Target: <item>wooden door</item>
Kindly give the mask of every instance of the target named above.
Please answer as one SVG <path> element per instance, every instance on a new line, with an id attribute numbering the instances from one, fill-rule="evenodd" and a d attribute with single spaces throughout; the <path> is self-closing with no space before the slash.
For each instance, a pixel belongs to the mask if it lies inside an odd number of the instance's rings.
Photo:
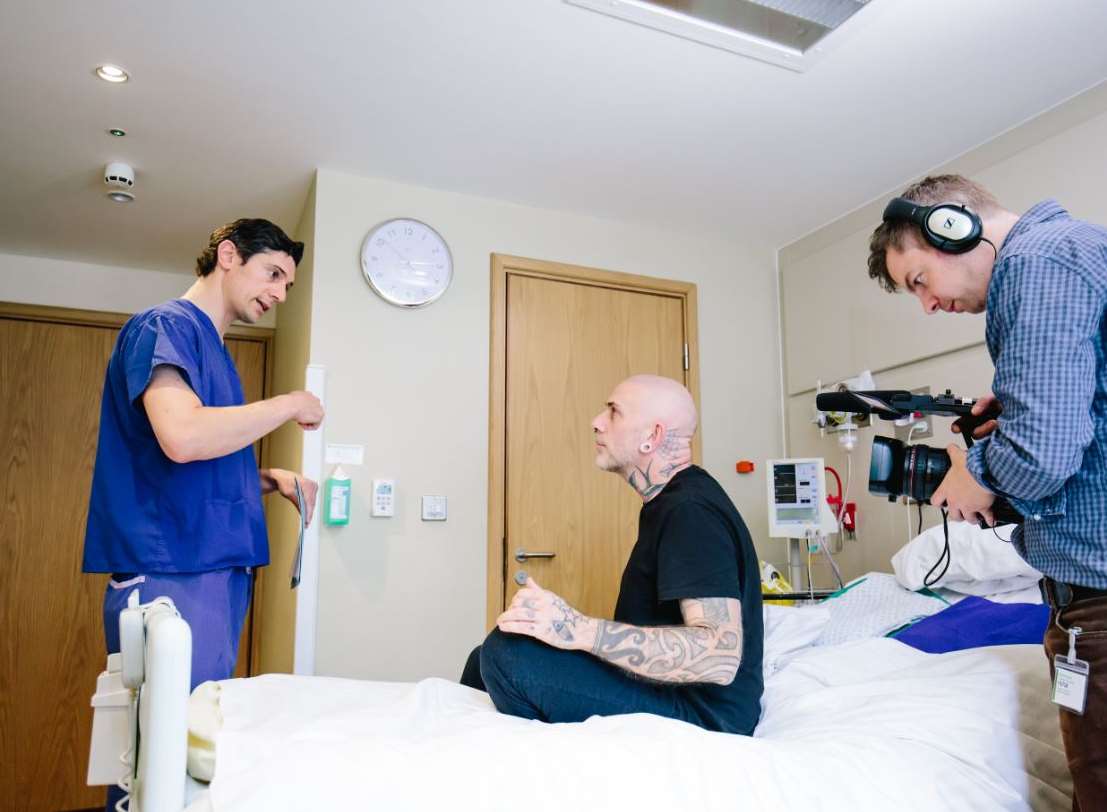
<path id="1" fill-rule="evenodd" d="M 4 788 L 0 810 L 66 810 L 95 807 L 104 803 L 104 788 L 85 786 L 92 714 L 89 701 L 105 659 L 101 608 L 108 575 L 85 575 L 80 572 L 89 494 L 97 441 L 104 372 L 123 316 L 5 305 L 0 315 L 0 637 L 0 783 Z M 264 386 L 265 342 L 228 339 L 249 397 L 259 397 Z M 249 663 L 248 643 L 238 658 L 244 675 Z M 44 318 L 70 318 L 81 323 L 62 323 Z"/>
<path id="2" fill-rule="evenodd" d="M 263 341 L 238 339 L 227 337 L 225 343 L 238 371 L 243 390 L 245 402 L 250 403 L 265 398 L 267 344 Z M 256 644 L 261 635 L 256 635 L 258 625 L 255 607 L 260 604 L 259 595 L 263 586 L 265 569 L 254 572 L 254 591 L 241 632 L 235 670 L 233 674 L 235 678 L 247 677 L 255 672 L 255 662 L 258 658 Z M 262 468 L 263 441 L 254 444 L 255 459 Z"/>
<path id="3" fill-rule="evenodd" d="M 623 568 L 634 543 L 641 500 L 620 476 L 595 468 L 591 423 L 618 382 L 635 373 L 659 374 L 683 382 L 695 392 L 690 369 L 685 369 L 685 345 L 690 343 L 693 286 L 671 282 L 675 289 L 655 288 L 659 281 L 556 266 L 561 272 L 553 275 L 509 271 L 505 274 L 503 447 L 504 467 L 499 602 L 489 610 L 498 613 L 518 589 L 516 576 L 525 572 L 587 614 L 608 618 L 612 615 Z M 555 558 L 516 561 L 518 550 L 555 553 Z"/>

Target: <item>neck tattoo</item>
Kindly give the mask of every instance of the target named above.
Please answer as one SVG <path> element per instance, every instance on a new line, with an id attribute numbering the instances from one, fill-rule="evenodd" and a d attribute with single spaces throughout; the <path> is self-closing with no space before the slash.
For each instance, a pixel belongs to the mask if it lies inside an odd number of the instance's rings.
<path id="1" fill-rule="evenodd" d="M 628 475 L 628 482 L 640 495 L 644 501 L 647 501 L 664 487 L 665 482 L 654 482 L 651 477 L 651 473 L 653 462 L 652 459 L 644 471 L 636 465 L 633 471 Z"/>

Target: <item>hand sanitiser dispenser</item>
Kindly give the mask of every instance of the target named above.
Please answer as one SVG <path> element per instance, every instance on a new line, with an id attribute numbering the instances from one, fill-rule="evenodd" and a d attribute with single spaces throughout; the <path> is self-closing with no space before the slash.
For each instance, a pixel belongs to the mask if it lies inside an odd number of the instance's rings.
<path id="1" fill-rule="evenodd" d="M 325 520 L 328 525 L 345 525 L 349 524 L 350 510 L 351 482 L 349 477 L 339 465 L 325 482 Z"/>

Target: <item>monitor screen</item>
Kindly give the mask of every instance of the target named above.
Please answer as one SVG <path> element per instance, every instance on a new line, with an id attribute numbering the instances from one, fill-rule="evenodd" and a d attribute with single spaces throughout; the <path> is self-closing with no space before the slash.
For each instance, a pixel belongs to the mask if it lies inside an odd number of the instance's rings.
<path id="1" fill-rule="evenodd" d="M 814 523 L 818 521 L 820 492 L 819 467 L 818 462 L 799 461 L 778 463 L 773 464 L 773 510 L 778 523 Z"/>

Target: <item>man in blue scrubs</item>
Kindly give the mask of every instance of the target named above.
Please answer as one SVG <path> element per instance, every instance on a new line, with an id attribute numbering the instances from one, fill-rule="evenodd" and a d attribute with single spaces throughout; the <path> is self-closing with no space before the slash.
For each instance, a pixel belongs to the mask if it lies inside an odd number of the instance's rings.
<path id="1" fill-rule="evenodd" d="M 170 597 L 191 627 L 193 639 L 192 684 L 231 677 L 252 585 L 252 568 L 269 564 L 268 541 L 261 494 L 276 491 L 297 505 L 296 481 L 305 495 L 305 520 L 310 522 L 318 484 L 284 469 L 258 470 L 251 445 L 290 420 L 309 430 L 317 428 L 323 419 L 323 406 L 313 394 L 299 390 L 246 405 L 237 371 L 222 338 L 233 321 L 252 323 L 286 297 L 303 252 L 303 242 L 293 242 L 279 227 L 263 219 L 241 219 L 215 230 L 195 267 L 199 278 L 184 296 L 135 315 L 122 327 L 107 367 L 84 550 L 83 571 L 113 573 L 103 603 L 108 653 L 119 651 L 118 614 L 136 587 L 143 603 L 163 595 Z"/>

